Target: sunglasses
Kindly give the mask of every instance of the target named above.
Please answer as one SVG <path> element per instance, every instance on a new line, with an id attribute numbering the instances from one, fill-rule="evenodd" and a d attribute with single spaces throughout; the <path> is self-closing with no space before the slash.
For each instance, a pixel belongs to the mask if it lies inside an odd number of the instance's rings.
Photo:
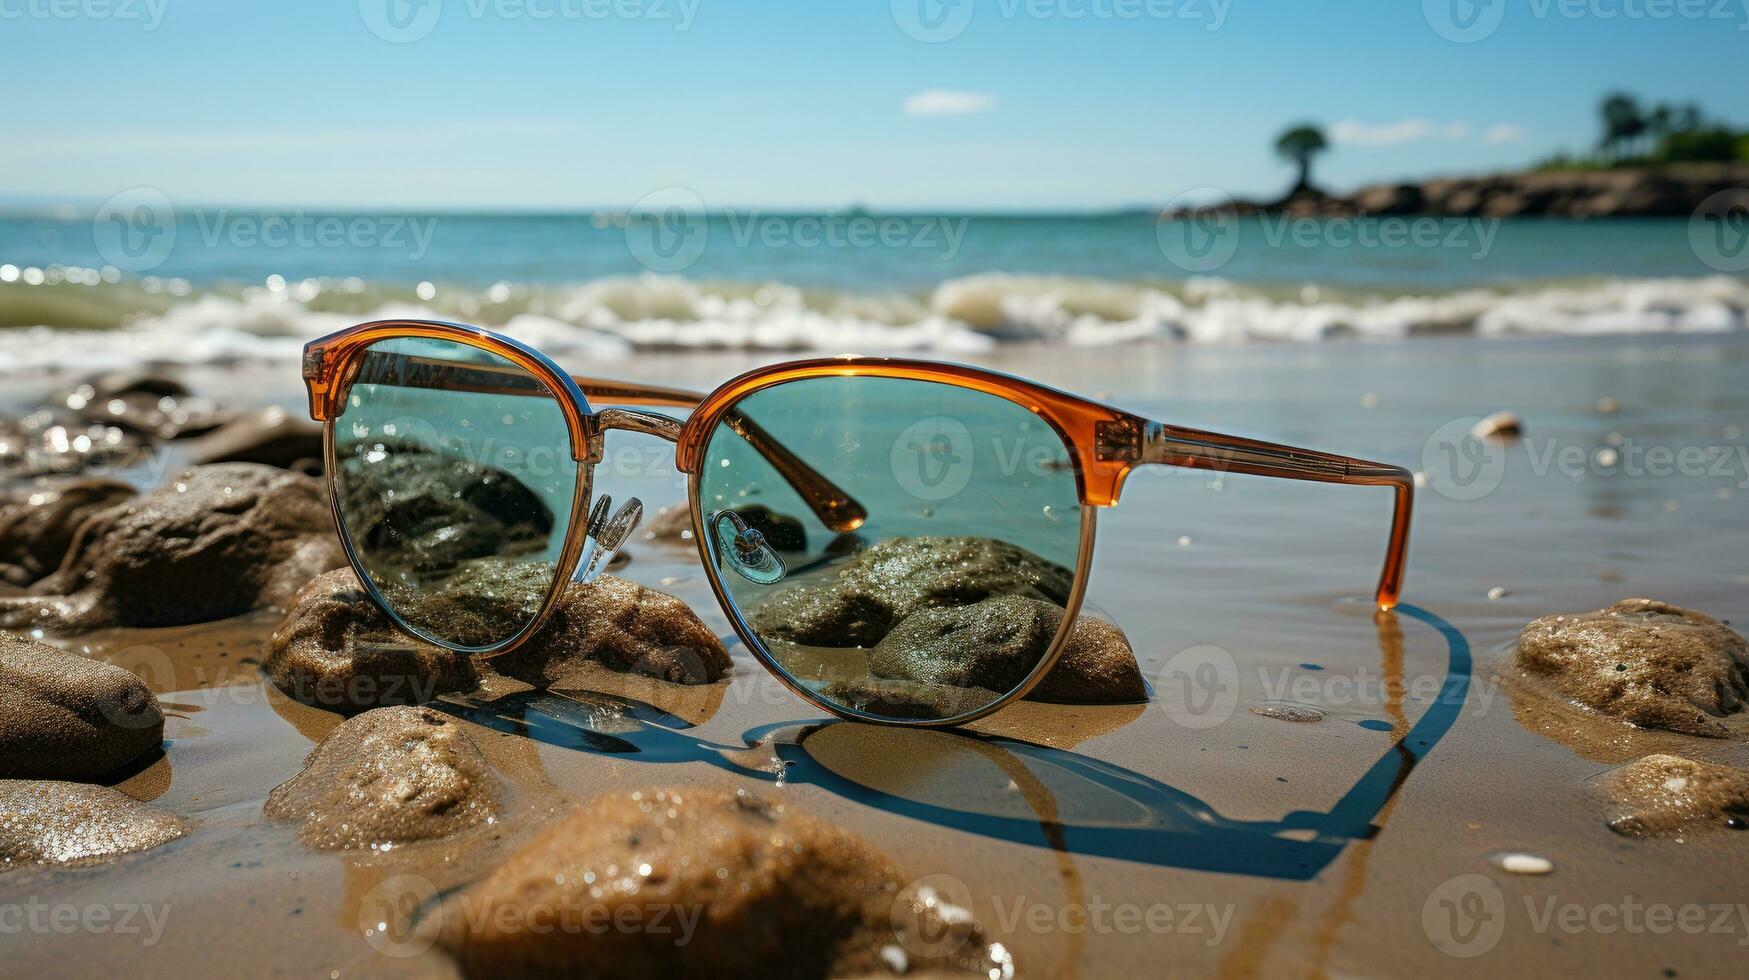
<path id="1" fill-rule="evenodd" d="M 1164 424 L 998 372 L 928 361 L 851 357 L 798 360 L 746 372 L 708 394 L 571 375 L 518 341 L 473 327 L 425 321 L 379 321 L 360 325 L 308 343 L 302 366 L 313 418 L 323 423 L 329 495 L 345 551 L 370 596 L 400 628 L 430 644 L 483 657 L 507 653 L 533 636 L 573 582 L 594 581 L 637 526 L 643 506 L 634 498 L 616 510 L 606 495 L 592 500 L 593 479 L 609 429 L 657 436 L 674 443 L 676 468 L 687 476 L 691 531 L 713 591 L 748 650 L 802 699 L 841 717 L 899 725 L 955 725 L 978 718 L 1031 691 L 1067 647 L 1089 580 L 1097 510 L 1114 504 L 1131 469 L 1149 464 L 1394 489 L 1394 513 L 1376 599 L 1381 610 L 1395 605 L 1404 574 L 1414 483 L 1402 467 Z M 684 421 L 633 406 L 663 406 L 691 411 Z"/>

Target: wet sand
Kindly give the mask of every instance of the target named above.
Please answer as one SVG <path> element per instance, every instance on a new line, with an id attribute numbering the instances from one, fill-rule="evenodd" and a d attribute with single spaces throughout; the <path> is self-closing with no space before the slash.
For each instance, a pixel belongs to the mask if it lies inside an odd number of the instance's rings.
<path id="1" fill-rule="evenodd" d="M 1725 338 L 1417 342 L 1244 349 L 1002 350 L 988 363 L 1177 423 L 1254 435 L 1426 469 L 1426 443 L 1453 421 L 1511 409 L 1524 419 L 1524 439 L 1500 447 L 1498 485 L 1440 483 L 1419 491 L 1404 609 L 1376 617 L 1368 605 L 1391 508 L 1383 490 L 1168 472 L 1134 474 L 1117 509 L 1102 512 L 1089 601 L 1127 631 L 1155 698 L 1146 706 L 1083 707 L 1020 702 L 962 732 L 901 731 L 828 721 L 788 693 L 736 643 L 728 682 L 685 689 L 642 680 L 635 694 L 660 710 L 625 711 L 584 693 L 523 694 L 483 708 L 464 699 L 444 702 L 502 782 L 501 819 L 461 836 L 379 851 L 315 851 L 262 812 L 267 797 L 342 718 L 286 699 L 261 676 L 265 642 L 282 617 L 267 611 L 216 624 L 48 639 L 134 671 L 160 696 L 166 718 L 164 753 L 105 781 L 188 822 L 186 837 L 97 867 L 0 873 L 0 904 L 154 909 L 161 932 L 53 928 L 0 935 L 9 974 L 454 975 L 447 957 L 373 932 L 386 881 L 418 874 L 442 895 L 481 879 L 541 829 L 566 799 L 660 785 L 758 790 L 860 837 L 893 860 L 904 879 L 945 876 L 1024 976 L 1215 975 L 1455 975 L 1485 967 L 1641 976 L 1708 976 L 1735 970 L 1749 937 L 1739 871 L 1749 836 L 1725 830 L 1634 840 L 1612 831 L 1594 777 L 1652 751 L 1749 768 L 1749 742 L 1652 734 L 1635 753 L 1605 758 L 1502 681 L 1519 629 L 1543 614 L 1589 612 L 1629 596 L 1654 596 L 1738 624 L 1749 622 L 1744 465 L 1688 476 L 1625 472 L 1632 447 L 1742 446 L 1749 421 L 1749 342 Z M 731 635 L 693 553 L 637 534 L 623 576 L 683 598 L 719 636 Z M 683 498 L 665 443 L 616 433 L 595 492 L 640 496 L 651 510 Z M 587 365 L 595 372 L 706 388 L 751 363 L 742 356 L 694 355 Z M 276 375 L 190 374 L 202 393 L 297 405 L 291 369 Z M 1700 931 L 1650 926 L 1644 909 L 1702 907 Z M 1507 873 L 1493 858 L 1523 851 L 1553 862 L 1547 875 Z M 1571 474 L 1545 459 L 1571 445 L 1587 460 Z M 1281 701 L 1320 709 L 1310 712 L 1249 710 Z M 1615 467 L 1593 468 L 1603 448 L 1616 450 Z"/>

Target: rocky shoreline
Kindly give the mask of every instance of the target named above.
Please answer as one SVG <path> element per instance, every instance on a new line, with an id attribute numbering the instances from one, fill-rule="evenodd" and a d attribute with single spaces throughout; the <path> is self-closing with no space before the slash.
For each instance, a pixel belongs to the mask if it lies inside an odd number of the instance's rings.
<path id="1" fill-rule="evenodd" d="M 1163 219 L 1213 213 L 1268 214 L 1319 218 L 1418 215 L 1441 217 L 1541 217 L 1572 218 L 1689 217 L 1714 195 L 1735 193 L 1735 199 L 1749 204 L 1749 164 L 1688 164 L 1657 168 L 1627 168 L 1604 170 L 1536 171 L 1372 184 L 1342 196 L 1311 188 L 1276 201 L 1241 200 L 1165 211 Z"/>

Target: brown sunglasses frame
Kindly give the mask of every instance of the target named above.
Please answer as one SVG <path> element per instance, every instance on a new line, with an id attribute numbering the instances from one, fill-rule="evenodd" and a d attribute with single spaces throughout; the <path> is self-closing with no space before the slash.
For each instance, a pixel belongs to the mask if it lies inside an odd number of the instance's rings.
<path id="1" fill-rule="evenodd" d="M 693 536 L 714 593 L 740 638 L 768 670 L 805 701 L 839 717 L 891 725 L 941 728 L 976 720 L 1031 692 L 1061 656 L 1090 578 L 1096 509 L 1116 504 L 1128 474 L 1138 465 L 1153 464 L 1359 486 L 1388 486 L 1394 490 L 1393 518 L 1375 598 L 1380 610 L 1392 609 L 1400 596 L 1406 560 L 1414 485 L 1412 473 L 1402 467 L 1152 421 L 1112 407 L 988 369 L 924 360 L 844 356 L 791 361 L 748 371 L 705 395 L 682 389 L 568 375 L 542 354 L 514 340 L 476 327 L 423 320 L 388 320 L 362 324 L 308 343 L 302 367 L 312 419 L 323 423 L 328 492 L 336 524 L 351 563 L 373 598 L 402 628 L 440 646 L 456 647 L 412 628 L 395 613 L 362 570 L 339 508 L 334 426 L 367 348 L 380 341 L 402 337 L 448 340 L 498 356 L 527 372 L 560 404 L 579 468 L 567 536 L 553 584 L 536 617 L 517 634 L 490 647 L 463 651 L 486 657 L 509 652 L 533 635 L 553 612 L 580 559 L 592 488 L 591 466 L 600 459 L 602 434 L 610 428 L 656 435 L 676 443 L 676 468 L 687 474 Z M 1061 624 L 1044 658 L 1020 686 L 974 711 L 943 719 L 896 719 L 854 710 L 826 701 L 792 678 L 750 628 L 725 590 L 710 552 L 700 501 L 700 465 L 709 438 L 722 423 L 755 445 L 798 490 L 828 527 L 852 528 L 862 523 L 861 507 L 734 411 L 743 398 L 763 388 L 818 377 L 884 377 L 935 383 L 979 391 L 1023 406 L 1053 427 L 1071 453 L 1083 515 L 1075 578 Z M 618 406 L 659 406 L 691 410 L 685 422 L 658 414 L 617 408 L 591 409 L 590 397 Z M 513 387 L 485 389 L 537 393 Z"/>

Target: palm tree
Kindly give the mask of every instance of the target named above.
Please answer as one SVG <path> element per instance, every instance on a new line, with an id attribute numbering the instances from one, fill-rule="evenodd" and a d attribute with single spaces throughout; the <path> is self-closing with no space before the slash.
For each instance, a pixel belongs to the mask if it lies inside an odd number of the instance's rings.
<path id="1" fill-rule="evenodd" d="M 1676 129 L 1676 123 L 1678 116 L 1678 110 L 1669 104 L 1660 102 L 1654 106 L 1650 113 L 1645 118 L 1646 127 L 1655 138 L 1661 139 Z"/>
<path id="2" fill-rule="evenodd" d="M 1328 149 L 1328 143 L 1321 129 L 1314 124 L 1306 123 L 1290 127 L 1279 136 L 1275 144 L 1276 155 L 1295 164 L 1298 169 L 1297 181 L 1286 197 L 1292 197 L 1311 188 L 1310 179 L 1310 169 L 1312 157 Z"/>
<path id="3" fill-rule="evenodd" d="M 1626 93 L 1613 93 L 1605 98 L 1601 106 L 1604 128 L 1604 134 L 1599 147 L 1611 157 L 1617 157 L 1621 146 L 1632 141 L 1646 130 L 1647 122 L 1634 98 Z"/>

